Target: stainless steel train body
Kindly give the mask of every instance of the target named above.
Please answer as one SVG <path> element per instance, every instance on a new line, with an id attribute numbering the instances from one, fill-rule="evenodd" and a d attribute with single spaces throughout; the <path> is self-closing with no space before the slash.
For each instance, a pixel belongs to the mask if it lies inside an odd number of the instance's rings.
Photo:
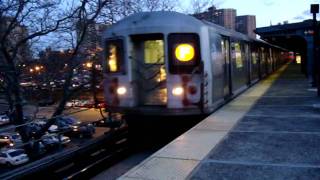
<path id="1" fill-rule="evenodd" d="M 104 60 L 104 83 L 105 99 L 108 107 L 113 111 L 154 115 L 175 115 L 206 114 L 211 112 L 228 99 L 239 93 L 251 84 L 257 81 L 273 71 L 284 62 L 281 57 L 281 49 L 258 40 L 251 39 L 244 35 L 211 23 L 198 20 L 190 16 L 174 12 L 147 12 L 136 14 L 126 18 L 106 30 L 103 35 L 103 39 L 105 55 Z"/>

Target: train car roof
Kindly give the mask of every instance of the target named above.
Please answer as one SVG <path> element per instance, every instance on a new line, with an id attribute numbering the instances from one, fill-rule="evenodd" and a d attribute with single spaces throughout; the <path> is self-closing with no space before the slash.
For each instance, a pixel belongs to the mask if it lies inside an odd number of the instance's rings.
<path id="1" fill-rule="evenodd" d="M 110 33 L 124 32 L 137 32 L 141 31 L 141 34 L 149 28 L 161 28 L 164 32 L 165 30 L 174 29 L 178 32 L 185 32 L 186 30 L 195 31 L 199 31 L 200 28 L 204 26 L 203 22 L 191 16 L 186 15 L 181 13 L 169 11 L 156 11 L 154 12 L 143 12 L 134 14 L 123 19 L 116 23 L 106 30 L 104 35 L 110 35 Z"/>
<path id="2" fill-rule="evenodd" d="M 194 17 L 189 15 L 171 11 L 156 11 L 152 12 L 144 12 L 136 13 L 125 18 L 113 25 L 102 34 L 109 37 L 124 34 L 129 34 L 133 32 L 139 34 L 143 34 L 148 29 L 157 29 L 161 28 L 162 30 L 160 33 L 167 30 L 174 29 L 178 32 L 199 32 L 202 27 L 212 28 L 216 32 L 222 35 L 230 37 L 253 42 L 260 43 L 270 46 L 280 48 L 264 41 L 259 39 L 251 38 L 248 36 L 239 32 L 234 31 L 213 23 L 204 20 L 200 20 Z"/>
<path id="3" fill-rule="evenodd" d="M 215 31 L 220 34 L 225 36 L 234 37 L 241 39 L 250 41 L 251 40 L 256 40 L 252 38 L 251 38 L 248 36 L 239 32 L 229 29 L 228 29 L 224 27 L 213 23 L 205 20 L 202 20 L 203 23 L 210 27 L 214 28 Z"/>
<path id="4" fill-rule="evenodd" d="M 249 41 L 266 45 L 272 47 L 280 49 L 285 51 L 287 50 L 283 48 L 275 45 L 271 44 L 270 43 L 260 39 L 254 38 L 252 38 L 246 35 L 236 31 L 228 29 L 224 27 L 213 23 L 208 21 L 203 20 L 201 21 L 209 26 L 214 28 L 216 32 L 222 35 L 230 37 L 237 37 L 237 38 Z"/>
<path id="5" fill-rule="evenodd" d="M 201 27 L 205 27 L 212 28 L 218 33 L 222 35 L 236 38 L 249 41 L 254 39 L 250 38 L 247 36 L 238 32 L 231 30 L 210 22 L 198 19 L 194 17 L 189 15 L 171 11 L 157 11 L 153 12 L 144 12 L 136 13 L 125 18 L 116 23 L 106 30 L 106 34 L 115 34 L 121 32 L 130 32 L 134 31 L 143 33 L 146 29 L 154 27 L 160 27 L 165 30 L 166 29 L 177 29 L 182 32 L 189 30 L 194 32 L 195 31 L 199 31 Z"/>

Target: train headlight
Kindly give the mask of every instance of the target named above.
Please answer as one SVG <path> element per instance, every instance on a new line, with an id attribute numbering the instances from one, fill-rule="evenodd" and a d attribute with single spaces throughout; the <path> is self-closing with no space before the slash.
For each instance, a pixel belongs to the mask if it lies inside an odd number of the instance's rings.
<path id="1" fill-rule="evenodd" d="M 172 94 L 176 96 L 181 96 L 184 92 L 184 91 L 183 87 L 179 86 L 178 87 L 174 87 L 172 91 Z"/>
<path id="2" fill-rule="evenodd" d="M 125 95 L 127 91 L 127 89 L 125 87 L 121 86 L 122 87 L 118 87 L 117 90 L 117 94 L 120 95 Z"/>
<path id="3" fill-rule="evenodd" d="M 187 43 L 183 44 L 179 44 L 175 49 L 175 55 L 177 59 L 178 60 L 183 62 L 187 62 L 192 60 L 194 58 L 195 54 L 195 50 L 193 46 L 189 44 L 185 44 Z"/>

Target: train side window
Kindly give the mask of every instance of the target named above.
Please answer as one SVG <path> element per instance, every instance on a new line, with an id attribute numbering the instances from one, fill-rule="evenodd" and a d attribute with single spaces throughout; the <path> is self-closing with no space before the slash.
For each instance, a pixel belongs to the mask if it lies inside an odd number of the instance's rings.
<path id="1" fill-rule="evenodd" d="M 124 72 L 123 65 L 124 58 L 124 54 L 123 49 L 124 49 L 123 45 L 123 41 L 119 39 L 115 40 L 107 40 L 106 43 L 106 67 L 107 73 L 113 73 Z"/>
<path id="2" fill-rule="evenodd" d="M 236 68 L 242 68 L 243 66 L 242 55 L 241 51 L 241 47 L 240 43 L 234 43 L 234 49 L 236 64 Z"/>
<path id="3" fill-rule="evenodd" d="M 5 158 L 8 156 L 4 153 L 0 153 L 0 157 Z"/>
<path id="4" fill-rule="evenodd" d="M 252 59 L 252 64 L 255 64 L 253 65 L 257 64 L 257 52 L 256 54 L 255 49 L 252 49 L 251 55 Z"/>
<path id="5" fill-rule="evenodd" d="M 221 41 L 221 45 L 223 56 L 225 60 L 225 62 L 229 62 L 229 41 L 226 39 L 222 39 Z"/>
<path id="6" fill-rule="evenodd" d="M 183 73 L 198 73 L 201 71 L 194 71 L 195 68 L 199 66 L 201 58 L 199 37 L 197 34 L 191 33 L 172 33 L 174 34 L 169 34 L 168 39 L 168 45 L 169 69 L 170 73 L 176 74 Z"/>
<path id="7" fill-rule="evenodd" d="M 260 50 L 261 50 L 261 60 L 264 64 L 265 62 L 265 55 L 264 48 L 262 46 Z"/>

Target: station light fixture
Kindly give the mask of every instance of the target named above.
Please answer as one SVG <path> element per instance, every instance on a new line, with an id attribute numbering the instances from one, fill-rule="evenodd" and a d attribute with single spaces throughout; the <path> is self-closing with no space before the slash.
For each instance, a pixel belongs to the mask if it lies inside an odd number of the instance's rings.
<path id="1" fill-rule="evenodd" d="M 86 65 L 87 68 L 92 68 L 93 63 L 91 62 L 87 62 Z"/>
<path id="2" fill-rule="evenodd" d="M 302 56 L 298 55 L 296 57 L 296 62 L 297 64 L 301 64 L 301 57 Z"/>
<path id="3" fill-rule="evenodd" d="M 184 91 L 183 87 L 179 86 L 175 87 L 174 87 L 172 91 L 172 94 L 176 96 L 181 96 L 184 92 Z"/>
<path id="4" fill-rule="evenodd" d="M 72 130 L 75 131 L 79 131 L 79 127 L 77 126 L 72 126 Z"/>
<path id="5" fill-rule="evenodd" d="M 35 66 L 35 70 L 38 71 L 40 70 L 40 67 L 39 66 Z"/>
<path id="6" fill-rule="evenodd" d="M 120 95 L 124 95 L 128 92 L 127 91 L 126 87 L 122 86 L 120 87 L 118 87 L 117 90 L 117 94 Z"/>
<path id="7" fill-rule="evenodd" d="M 195 55 L 195 51 L 194 47 L 190 44 L 185 43 L 183 44 L 179 44 L 175 49 L 175 55 L 177 59 L 178 60 L 182 62 L 187 62 L 193 60 L 193 59 Z"/>

